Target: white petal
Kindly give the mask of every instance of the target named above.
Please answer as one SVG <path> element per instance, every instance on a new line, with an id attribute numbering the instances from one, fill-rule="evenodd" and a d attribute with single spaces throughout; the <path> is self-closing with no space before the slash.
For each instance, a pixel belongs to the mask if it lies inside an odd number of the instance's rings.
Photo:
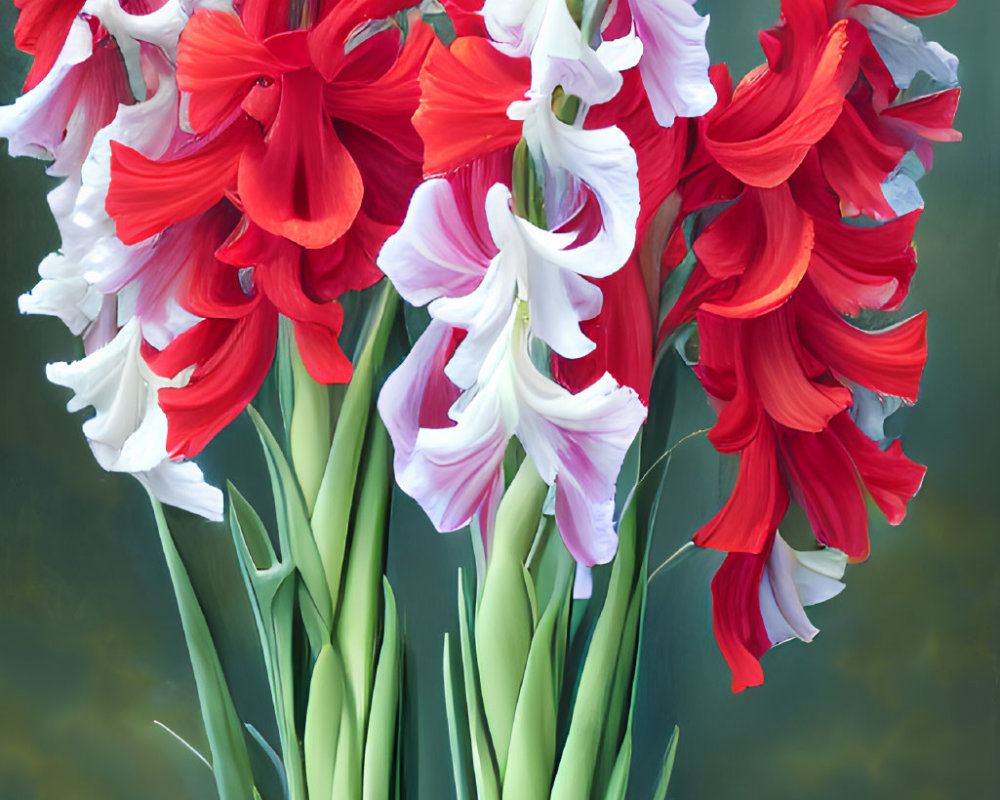
<path id="1" fill-rule="evenodd" d="M 207 510 L 213 519 L 221 517 L 221 494 L 200 482 L 200 472 L 195 465 L 171 465 L 166 450 L 167 420 L 157 402 L 157 390 L 163 386 L 183 385 L 189 377 L 188 371 L 169 381 L 152 374 L 140 355 L 141 339 L 138 321 L 132 319 L 110 342 L 79 361 L 71 363 L 58 362 L 47 365 L 47 376 L 52 382 L 73 389 L 74 395 L 66 406 L 71 412 L 93 405 L 96 414 L 83 423 L 83 431 L 99 464 L 106 470 L 133 473 L 154 490 L 162 501 L 201 513 Z"/>
<path id="2" fill-rule="evenodd" d="M 403 298 L 413 305 L 423 305 L 438 297 L 456 297 L 472 292 L 482 279 L 493 255 L 476 231 L 464 223 L 469 217 L 463 214 L 461 206 L 468 202 L 468 198 L 457 196 L 455 187 L 445 178 L 426 180 L 416 188 L 403 223 L 398 231 L 387 240 L 378 258 L 378 266 L 390 279 Z"/>
<path id="3" fill-rule="evenodd" d="M 224 504 L 222 492 L 217 488 L 206 483 L 200 469 L 194 462 L 175 462 L 166 460 L 150 471 L 135 473 L 135 477 L 144 485 L 163 503 L 174 506 L 214 521 L 222 521 Z"/>
<path id="4" fill-rule="evenodd" d="M 573 595 L 573 600 L 588 599 L 592 596 L 593 590 L 593 580 L 591 568 L 581 564 L 577 564 L 574 578 Z"/>
<path id="5" fill-rule="evenodd" d="M 643 53 L 639 68 L 655 118 L 663 127 L 669 127 L 677 116 L 694 117 L 704 114 L 716 104 L 716 93 L 708 77 L 710 60 L 705 45 L 705 37 L 710 17 L 700 17 L 692 7 L 693 0 L 629 0 L 637 35 L 643 43 Z"/>
<path id="6" fill-rule="evenodd" d="M 514 388 L 517 405 L 517 435 L 544 481 L 556 484 L 556 515 L 560 530 L 569 550 L 579 562 L 586 564 L 604 563 L 614 556 L 617 540 L 613 520 L 615 483 L 625 455 L 646 415 L 646 410 L 633 389 L 619 386 L 608 373 L 579 393 L 573 394 L 541 374 L 529 359 L 526 332 L 522 329 L 515 337 L 512 351 Z"/>
<path id="7" fill-rule="evenodd" d="M 17 98 L 14 104 L 0 108 L 0 137 L 9 139 L 9 153 L 13 156 L 26 156 L 54 160 L 52 174 L 69 175 L 83 163 L 90 142 L 79 142 L 80 126 L 72 123 L 78 113 L 76 88 L 80 80 L 80 70 L 73 69 L 88 60 L 92 54 L 92 34 L 86 22 L 77 17 L 73 22 L 64 45 L 50 71 L 34 88 Z"/>
<path id="8" fill-rule="evenodd" d="M 849 14 L 867 28 L 872 43 L 889 70 L 896 85 L 902 89 L 907 89 L 918 72 L 924 72 L 940 84 L 951 88 L 958 84 L 958 59 L 935 42 L 926 42 L 919 27 L 877 5 L 857 5 L 850 9 Z"/>
<path id="9" fill-rule="evenodd" d="M 763 573 L 760 590 L 761 616 L 772 644 L 779 644 L 794 637 L 809 643 L 818 632 L 806 615 L 804 608 L 834 597 L 844 589 L 841 580 L 848 562 L 845 554 L 833 548 L 814 551 L 795 551 L 777 533 Z"/>
<path id="10" fill-rule="evenodd" d="M 558 196 L 571 190 L 570 180 L 560 176 L 560 172 L 585 184 L 594 194 L 602 213 L 603 227 L 593 239 L 580 247 L 563 250 L 557 260 L 562 267 L 590 277 L 604 277 L 618 270 L 629 257 L 635 242 L 635 227 L 639 211 L 639 191 L 636 156 L 625 134 L 616 127 L 588 130 L 564 125 L 548 111 L 547 115 L 534 115 L 525 122 L 525 135 L 532 153 L 540 153 L 541 165 L 546 173 L 545 188 Z M 552 235 L 525 224 L 525 230 L 545 250 L 552 250 Z"/>
<path id="11" fill-rule="evenodd" d="M 438 531 L 454 530 L 467 524 L 502 478 L 502 462 L 509 437 L 500 413 L 498 397 L 494 391 L 484 390 L 477 393 L 465 407 L 457 423 L 449 428 L 420 428 L 411 462 L 402 473 L 397 473 L 397 481 L 403 490 L 419 501 Z"/>

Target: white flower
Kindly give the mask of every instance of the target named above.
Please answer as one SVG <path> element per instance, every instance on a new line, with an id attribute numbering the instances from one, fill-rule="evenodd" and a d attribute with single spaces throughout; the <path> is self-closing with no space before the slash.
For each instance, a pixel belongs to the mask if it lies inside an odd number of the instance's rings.
<path id="1" fill-rule="evenodd" d="M 50 381 L 75 391 L 67 407 L 70 412 L 89 406 L 94 406 L 95 415 L 83 423 L 83 431 L 99 464 L 108 471 L 132 473 L 162 501 L 215 520 L 222 520 L 223 499 L 220 491 L 204 482 L 201 471 L 194 463 L 170 461 L 166 451 L 167 419 L 156 401 L 159 388 L 184 385 L 190 374 L 186 372 L 171 380 L 160 378 L 149 369 L 140 353 L 142 339 L 138 322 L 131 319 L 110 342 L 79 361 L 71 363 L 59 362 L 49 364 L 46 373 Z"/>
<path id="2" fill-rule="evenodd" d="M 762 619 L 772 646 L 796 638 L 809 643 L 819 631 L 809 620 L 804 608 L 830 599 L 840 593 L 845 586 L 841 581 L 846 568 L 847 556 L 834 548 L 812 551 L 797 551 L 791 548 L 780 535 L 776 534 L 772 550 L 763 571 L 760 587 L 760 609 Z"/>
<path id="3" fill-rule="evenodd" d="M 395 464 L 398 485 L 421 504 L 439 531 L 464 527 L 502 481 L 502 460 L 510 437 L 516 435 L 544 481 L 555 488 L 555 513 L 561 534 L 571 554 L 582 564 L 605 563 L 613 557 L 618 542 L 613 521 L 615 481 L 627 450 L 647 412 L 634 391 L 618 385 L 608 374 L 575 396 L 540 373 L 530 359 L 527 321 L 517 308 L 510 315 L 484 362 L 476 385 L 466 391 L 447 408 L 447 420 L 441 418 L 442 399 L 455 397 L 441 371 L 453 330 L 437 320 L 431 323 L 400 368 L 389 377 L 377 403 L 396 447 Z M 437 410 L 436 426 L 429 425 Z"/>

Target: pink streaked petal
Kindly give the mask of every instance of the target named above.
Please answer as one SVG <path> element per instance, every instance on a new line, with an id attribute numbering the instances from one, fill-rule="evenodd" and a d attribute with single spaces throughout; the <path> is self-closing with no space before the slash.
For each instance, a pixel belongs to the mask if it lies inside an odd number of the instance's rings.
<path id="1" fill-rule="evenodd" d="M 705 47 L 705 38 L 709 20 L 708 16 L 702 17 L 692 8 L 693 0 L 629 0 L 637 35 L 643 44 L 643 53 L 639 68 L 657 122 L 664 127 L 672 125 L 675 117 L 697 117 L 709 111 L 716 102 L 716 93 L 708 77 L 709 56 Z"/>
<path id="2" fill-rule="evenodd" d="M 405 219 L 398 232 L 387 240 L 378 258 L 378 266 L 391 280 L 403 298 L 413 305 L 424 305 L 439 297 L 456 297 L 469 294 L 480 284 L 497 249 L 488 230 L 466 224 L 476 218 L 472 209 L 476 199 L 467 194 L 468 186 L 456 185 L 443 178 L 429 180 L 420 185 L 414 193 Z"/>
<path id="3" fill-rule="evenodd" d="M 618 542 L 613 522 L 615 485 L 625 454 L 646 417 L 646 410 L 635 391 L 621 386 L 607 373 L 586 389 L 572 395 L 562 387 L 541 375 L 530 361 L 526 339 L 514 343 L 514 384 L 518 402 L 517 435 L 544 481 L 556 484 L 556 519 L 567 548 L 577 561 L 584 564 L 605 563 L 613 557 Z"/>

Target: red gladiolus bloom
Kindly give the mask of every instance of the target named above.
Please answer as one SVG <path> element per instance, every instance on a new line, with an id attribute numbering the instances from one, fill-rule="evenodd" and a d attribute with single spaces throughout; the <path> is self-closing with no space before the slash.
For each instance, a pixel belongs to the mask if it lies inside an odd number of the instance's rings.
<path id="1" fill-rule="evenodd" d="M 260 386 L 273 357 L 279 313 L 291 319 L 304 365 L 318 382 L 346 382 L 352 367 L 337 345 L 343 312 L 334 299 L 345 291 L 364 289 L 382 277 L 374 262 L 381 245 L 403 219 L 410 195 L 421 176 L 422 142 L 410 122 L 418 97 L 417 73 L 434 35 L 427 26 L 415 20 L 402 47 L 398 28 L 378 22 L 406 3 L 357 1 L 321 5 L 317 24 L 290 31 L 283 4 L 245 3 L 240 17 L 220 11 L 196 11 L 182 35 L 178 51 L 178 84 L 188 97 L 187 114 L 194 137 L 178 136 L 168 155 L 155 162 L 125 147 L 113 144 L 112 181 L 106 204 L 123 242 L 134 243 L 192 220 L 200 233 L 185 270 L 181 304 L 205 319 L 158 353 L 146 352 L 153 370 L 167 377 L 195 365 L 187 385 L 161 392 L 160 402 L 168 417 L 168 449 L 172 456 L 192 456 L 245 407 Z"/>

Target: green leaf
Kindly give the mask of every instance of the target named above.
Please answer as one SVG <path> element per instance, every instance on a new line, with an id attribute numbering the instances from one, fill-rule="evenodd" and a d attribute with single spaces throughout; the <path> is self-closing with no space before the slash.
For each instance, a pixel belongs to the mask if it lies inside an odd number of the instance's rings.
<path id="1" fill-rule="evenodd" d="M 620 637 L 619 650 L 607 706 L 606 719 L 598 758 L 596 763 L 593 792 L 599 796 L 605 792 L 616 764 L 623 740 L 631 738 L 630 731 L 625 729 L 631 706 L 633 679 L 635 675 L 636 651 L 639 632 L 639 618 L 641 607 L 641 590 L 632 594 Z"/>
<path id="2" fill-rule="evenodd" d="M 283 555 L 290 553 L 295 566 L 300 574 L 327 631 L 332 631 L 332 605 L 316 544 L 312 538 L 310 525 L 296 479 L 278 444 L 263 420 L 252 405 L 247 405 L 247 412 L 256 427 L 264 452 L 271 480 L 279 531 L 279 539 Z"/>
<path id="3" fill-rule="evenodd" d="M 564 608 L 563 599 L 573 572 L 568 567 L 561 572 L 562 585 L 556 587 L 534 633 L 517 702 L 512 729 L 508 763 L 503 779 L 503 797 L 519 800 L 543 799 L 548 797 L 555 763 L 556 745 L 556 729 L 559 698 L 559 682 L 556 676 L 553 656 L 557 639 L 566 633 L 558 627 Z"/>
<path id="4" fill-rule="evenodd" d="M 469 725 L 461 674 L 456 674 L 450 634 L 444 633 L 443 668 L 445 692 L 445 700 L 452 768 L 457 800 L 468 800 L 473 797 L 475 790 L 474 776 L 470 773 L 471 759 Z"/>
<path id="5" fill-rule="evenodd" d="M 332 800 L 361 797 L 362 789 L 363 750 L 361 744 L 361 732 L 356 725 L 356 715 L 351 696 L 345 686 L 344 701 L 341 710 L 341 717 L 333 779 Z"/>
<path id="6" fill-rule="evenodd" d="M 384 550 L 387 533 L 391 482 L 391 448 L 388 433 L 377 415 L 372 422 L 361 488 L 354 520 L 340 611 L 337 617 L 335 636 L 343 662 L 348 687 L 352 693 L 358 731 L 363 731 L 366 725 L 372 685 L 380 598 L 384 593 L 383 568 Z"/>
<path id="7" fill-rule="evenodd" d="M 245 800 L 255 791 L 248 753 L 241 723 L 237 715 L 207 623 L 185 567 L 171 535 L 159 501 L 150 493 L 150 498 L 163 551 L 172 583 L 195 679 L 202 717 L 212 758 L 213 771 L 220 800 Z"/>
<path id="8" fill-rule="evenodd" d="M 275 366 L 278 399 L 286 442 L 289 440 L 294 406 L 294 381 L 291 352 L 295 349 L 294 336 L 294 323 L 288 318 L 283 315 L 279 315 L 278 343 L 276 351 Z"/>
<path id="9" fill-rule="evenodd" d="M 676 753 L 679 737 L 679 727 L 675 725 L 673 732 L 669 741 L 662 765 L 659 781 L 654 796 L 653 800 L 666 800 L 669 785 L 675 761 Z"/>
<path id="10" fill-rule="evenodd" d="M 289 355 L 293 381 L 294 399 L 288 432 L 290 452 L 308 515 L 313 511 L 328 456 L 331 440 L 330 399 L 327 387 L 313 379 L 303 363 L 298 347 L 293 343 Z"/>
<path id="11" fill-rule="evenodd" d="M 477 667 L 469 621 L 472 615 L 472 604 L 461 568 L 458 577 L 459 627 L 463 669 L 463 679 L 472 748 L 472 757 L 478 800 L 499 800 L 499 779 L 486 725 L 477 676 Z"/>
<path id="12" fill-rule="evenodd" d="M 398 306 L 398 295 L 387 280 L 378 306 L 373 313 L 376 322 L 371 328 L 354 366 L 354 374 L 344 397 L 314 509 L 310 520 L 313 538 L 321 561 L 328 594 L 333 599 L 333 609 L 337 608 L 358 470 L 373 400 L 374 377 L 383 357 Z"/>
<path id="13" fill-rule="evenodd" d="M 293 639 L 293 618 L 296 583 L 293 566 L 288 555 L 281 563 L 277 560 L 266 531 L 258 515 L 230 482 L 227 486 L 229 498 L 229 519 L 238 558 L 249 595 L 263 653 L 279 735 L 289 799 L 302 800 L 306 797 L 305 778 L 295 719 L 295 679 L 292 661 Z"/>
<path id="14" fill-rule="evenodd" d="M 246 729 L 271 763 L 281 784 L 284 797 L 288 797 L 289 791 L 284 768 L 281 758 L 275 750 L 259 731 L 256 727 L 249 723 L 243 723 Z"/>
<path id="15" fill-rule="evenodd" d="M 619 548 L 612 567 L 612 573 L 607 595 L 589 646 L 578 686 L 569 730 L 551 794 L 552 800 L 576 800 L 590 796 L 612 686 L 622 632 L 631 598 L 636 567 L 635 556 L 635 504 L 629 504 L 619 524 Z"/>
<path id="16" fill-rule="evenodd" d="M 401 639 L 396 602 L 388 579 L 383 577 L 382 582 L 384 599 L 383 634 L 372 694 L 371 709 L 365 740 L 363 786 L 363 800 L 390 800 L 397 729 L 400 679 Z"/>
<path id="17" fill-rule="evenodd" d="M 497 512 L 492 546 L 475 621 L 475 639 L 481 696 L 500 775 L 504 776 L 515 710 L 533 633 L 532 599 L 525 580 L 526 572 L 524 564 L 538 528 L 547 488 L 529 458 L 525 459 L 514 480 L 505 492 Z"/>
<path id="18" fill-rule="evenodd" d="M 334 774 L 340 731 L 345 690 L 343 673 L 339 658 L 333 646 L 328 643 L 323 647 L 314 666 L 310 684 L 303 742 L 306 780 L 310 800 L 333 798 Z"/>
<path id="19" fill-rule="evenodd" d="M 625 800 L 627 792 L 632 752 L 632 742 L 631 731 L 627 731 L 620 748 L 604 794 L 605 800 Z"/>

